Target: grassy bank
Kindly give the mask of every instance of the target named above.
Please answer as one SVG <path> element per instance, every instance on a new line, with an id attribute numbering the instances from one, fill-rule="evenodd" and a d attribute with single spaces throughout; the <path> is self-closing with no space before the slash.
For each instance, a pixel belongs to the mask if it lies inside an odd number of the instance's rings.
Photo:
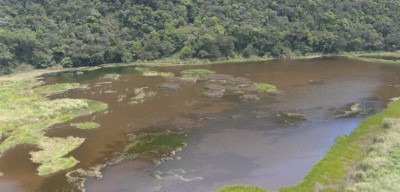
<path id="1" fill-rule="evenodd" d="M 372 153 L 365 153 L 374 148 L 373 143 L 378 141 L 387 140 L 392 141 L 392 151 L 387 152 L 383 158 L 387 158 L 390 166 L 392 164 L 392 168 L 382 166 L 380 170 L 376 171 L 380 173 L 380 177 L 384 176 L 397 179 L 400 175 L 397 163 L 390 163 L 395 156 L 397 159 L 400 149 L 400 143 L 397 142 L 398 138 L 394 138 L 392 133 L 388 134 L 384 125 L 385 119 L 392 118 L 400 118 L 400 100 L 390 104 L 387 109 L 361 122 L 359 126 L 348 136 L 342 136 L 337 138 L 334 145 L 320 161 L 311 169 L 302 182 L 294 186 L 282 188 L 278 191 L 283 192 L 324 191 L 337 191 L 356 190 L 361 188 L 363 180 L 354 189 L 350 184 L 359 177 L 357 170 L 369 159 L 365 160 Z M 218 192 L 229 192 L 240 191 L 241 186 L 222 189 Z M 373 189 L 375 183 L 369 182 L 369 186 Z M 398 134 L 400 127 L 393 132 Z M 252 190 L 241 190 L 244 192 L 249 192 Z M 380 179 L 376 177 L 370 176 L 371 178 Z M 394 139 L 397 144 L 393 144 Z M 385 148 L 387 150 L 388 143 Z M 392 176 L 396 173 L 396 177 Z M 375 154 L 373 157 L 377 157 Z"/>
<path id="2" fill-rule="evenodd" d="M 0 156 L 17 146 L 22 145 L 32 145 L 36 146 L 41 150 L 31 152 L 33 162 L 40 164 L 38 170 L 38 175 L 45 175 L 57 172 L 64 169 L 70 168 L 76 165 L 78 161 L 72 157 L 63 157 L 83 143 L 84 139 L 72 137 L 64 138 L 52 138 L 45 136 L 46 129 L 51 126 L 60 123 L 68 121 L 78 116 L 85 115 L 106 110 L 107 105 L 101 102 L 79 99 L 62 99 L 50 100 L 43 96 L 43 93 L 47 94 L 65 91 L 72 88 L 79 87 L 79 85 L 67 85 L 57 86 L 59 85 L 38 87 L 36 86 L 40 84 L 37 80 L 30 80 L 26 81 L 6 82 L 0 82 Z"/>
<path id="3" fill-rule="evenodd" d="M 382 134 L 384 128 L 382 123 L 385 118 L 400 118 L 400 101 L 396 101 L 388 106 L 388 108 L 377 114 L 361 122 L 359 126 L 348 136 L 344 136 L 337 138 L 334 145 L 328 152 L 325 157 L 316 164 L 306 176 L 302 182 L 295 186 L 281 189 L 280 191 L 344 191 L 348 186 L 348 182 L 359 163 L 366 157 L 367 146 L 370 146 L 376 136 Z"/>
<path id="4" fill-rule="evenodd" d="M 400 52 L 378 52 L 374 53 L 346 53 L 342 55 L 345 56 L 351 59 L 359 60 L 369 62 L 385 63 L 390 64 L 400 64 Z"/>

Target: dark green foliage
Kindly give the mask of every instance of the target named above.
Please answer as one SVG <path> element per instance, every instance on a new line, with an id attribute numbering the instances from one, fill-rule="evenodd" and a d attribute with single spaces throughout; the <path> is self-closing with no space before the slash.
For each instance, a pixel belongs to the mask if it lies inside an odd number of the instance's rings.
<path id="1" fill-rule="evenodd" d="M 0 73 L 9 73 L 18 66 L 28 64 L 37 68 L 43 68 L 58 65 L 65 67 L 96 65 L 106 63 L 129 62 L 139 60 L 152 60 L 167 57 L 176 57 L 182 59 L 200 58 L 213 60 L 239 56 L 247 57 L 260 56 L 288 57 L 311 53 L 331 53 L 353 51 L 397 51 L 400 47 L 400 3 L 396 0 L 361 0 L 357 1 L 345 0 L 341 1 L 315 0 L 302 1 L 298 0 L 275 1 L 269 0 L 223 0 L 216 1 L 194 0 L 181 0 L 173 1 L 165 0 L 107 1 L 93 0 L 83 1 L 71 0 L 67 1 L 57 0 L 27 1 L 6 0 L 0 2 Z"/>

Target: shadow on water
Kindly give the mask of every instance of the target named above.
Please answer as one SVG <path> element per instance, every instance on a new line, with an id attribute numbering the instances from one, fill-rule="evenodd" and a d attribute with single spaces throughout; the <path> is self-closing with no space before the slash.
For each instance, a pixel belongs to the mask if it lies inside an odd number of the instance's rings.
<path id="1" fill-rule="evenodd" d="M 212 65 L 197 67 L 211 70 L 217 73 L 246 78 L 252 81 L 276 85 L 283 93 L 275 96 L 261 95 L 260 100 L 250 101 L 243 101 L 236 95 L 226 95 L 218 99 L 206 99 L 202 97 L 204 83 L 184 83 L 179 91 L 158 90 L 156 86 L 167 81 L 162 77 L 144 77 L 132 67 L 107 68 L 81 73 L 64 73 L 46 76 L 44 80 L 50 84 L 62 82 L 76 82 L 89 85 L 89 89 L 69 91 L 52 97 L 57 98 L 82 98 L 103 101 L 109 105 L 108 112 L 76 118 L 72 121 L 49 128 L 46 134 L 52 137 L 65 137 L 70 135 L 86 138 L 85 144 L 70 154 L 81 162 L 73 169 L 87 170 L 95 165 L 110 164 L 102 169 L 103 177 L 99 179 L 89 178 L 85 184 L 87 191 L 212 191 L 229 184 L 242 184 L 257 185 L 272 189 L 294 184 L 300 181 L 316 161 L 322 157 L 333 143 L 336 137 L 342 134 L 349 134 L 363 118 L 381 110 L 385 106 L 389 99 L 400 95 L 400 88 L 388 85 L 400 85 L 400 68 L 395 66 L 374 64 L 340 58 L 324 58 L 309 60 L 277 60 L 259 63 L 249 63 L 222 65 Z M 6 176 L 0 177 L 0 189 L 15 191 L 68 191 L 76 189 L 67 180 L 65 175 L 69 170 L 45 177 L 34 176 L 36 165 L 29 162 L 29 148 L 19 147 L 4 155 L 0 160 L 0 167 Z M 335 118 L 335 114 L 356 104 L 361 108 L 374 109 L 368 113 L 357 114 L 344 118 Z M 134 145 L 133 150 L 147 152 L 132 158 L 119 158 L 134 141 L 140 141 L 140 138 L 150 140 L 145 144 Z M 156 93 L 141 103 L 132 103 L 132 98 L 136 96 L 135 89 L 145 88 Z M 101 127 L 94 130 L 81 130 L 74 128 L 71 123 L 91 121 L 99 123 Z M 180 67 L 157 67 L 151 69 L 160 72 L 171 72 L 178 76 L 180 71 L 192 68 L 179 66 Z M 121 74 L 114 80 L 103 78 L 106 74 Z M 132 140 L 132 134 L 138 136 L 139 140 Z M 174 141 L 181 140 L 185 145 Z M 182 132 L 185 138 L 179 136 Z M 167 143 L 172 138 L 174 142 Z M 163 155 L 157 155 L 161 150 Z"/>

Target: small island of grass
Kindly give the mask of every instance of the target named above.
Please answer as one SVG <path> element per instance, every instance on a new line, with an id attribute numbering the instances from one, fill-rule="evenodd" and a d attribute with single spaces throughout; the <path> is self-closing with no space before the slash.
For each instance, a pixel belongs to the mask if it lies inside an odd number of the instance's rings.
<path id="1" fill-rule="evenodd" d="M 78 129 L 87 130 L 96 129 L 102 126 L 98 123 L 94 122 L 84 122 L 82 123 L 78 123 L 72 124 L 72 126 L 78 128 Z"/>

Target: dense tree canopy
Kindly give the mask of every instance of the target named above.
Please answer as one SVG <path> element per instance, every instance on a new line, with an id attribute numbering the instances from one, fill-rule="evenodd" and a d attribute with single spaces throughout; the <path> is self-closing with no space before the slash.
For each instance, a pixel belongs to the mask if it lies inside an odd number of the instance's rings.
<path id="1" fill-rule="evenodd" d="M 6 73 L 21 66 L 31 65 L 37 68 L 42 68 L 57 65 L 68 66 L 95 65 L 114 62 L 129 62 L 137 60 L 151 60 L 169 57 L 180 59 L 198 58 L 203 59 L 214 59 L 238 56 L 286 56 L 313 53 L 334 53 L 342 51 L 394 51 L 400 48 L 400 0 L 251 0 L 92 0 L 0 0 L 0 73 Z"/>

